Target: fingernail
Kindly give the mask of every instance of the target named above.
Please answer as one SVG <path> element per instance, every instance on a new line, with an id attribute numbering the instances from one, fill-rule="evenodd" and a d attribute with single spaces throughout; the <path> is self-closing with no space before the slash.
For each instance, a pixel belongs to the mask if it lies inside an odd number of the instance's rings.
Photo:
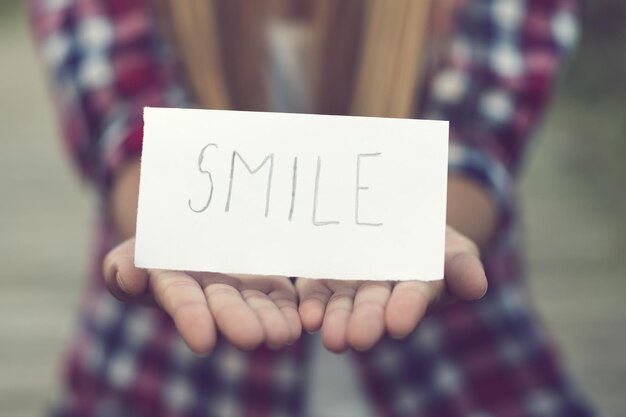
<path id="1" fill-rule="evenodd" d="M 119 288 L 126 294 L 128 294 L 128 292 L 123 283 L 123 281 L 119 271 L 119 269 L 116 273 L 116 282 Z"/>
<path id="2" fill-rule="evenodd" d="M 487 294 L 489 287 L 488 283 L 487 285 L 486 283 L 485 288 L 482 294 L 479 298 L 480 299 L 481 299 Z"/>

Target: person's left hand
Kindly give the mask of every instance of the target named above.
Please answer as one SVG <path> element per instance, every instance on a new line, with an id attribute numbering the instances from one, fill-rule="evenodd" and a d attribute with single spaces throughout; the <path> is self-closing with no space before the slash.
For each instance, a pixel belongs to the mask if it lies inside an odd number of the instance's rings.
<path id="1" fill-rule="evenodd" d="M 351 347 L 360 351 L 369 350 L 386 333 L 397 339 L 405 338 L 413 331 L 429 309 L 436 307 L 455 299 L 472 300 L 482 298 L 487 289 L 487 281 L 476 245 L 466 237 L 449 227 L 446 234 L 444 279 L 430 282 L 418 281 L 354 281 L 298 279 L 296 285 L 300 300 L 299 311 L 303 328 L 310 332 L 322 329 L 324 346 L 331 351 L 339 353 Z"/>

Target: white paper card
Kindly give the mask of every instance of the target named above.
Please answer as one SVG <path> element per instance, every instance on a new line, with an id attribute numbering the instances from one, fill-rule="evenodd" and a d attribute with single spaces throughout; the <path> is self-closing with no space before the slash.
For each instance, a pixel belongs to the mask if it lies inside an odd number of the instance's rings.
<path id="1" fill-rule="evenodd" d="M 443 276 L 447 173 L 448 123 L 439 121 L 275 113 L 146 108 L 136 239 L 136 266 L 146 268 L 319 278 L 380 280 L 436 280 Z"/>

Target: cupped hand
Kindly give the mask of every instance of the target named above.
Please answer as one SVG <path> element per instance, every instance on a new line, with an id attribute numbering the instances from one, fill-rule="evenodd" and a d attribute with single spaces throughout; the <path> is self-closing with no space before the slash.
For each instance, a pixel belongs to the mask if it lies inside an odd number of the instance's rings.
<path id="1" fill-rule="evenodd" d="M 175 271 L 138 269 L 134 265 L 134 238 L 122 243 L 109 252 L 103 264 L 106 287 L 115 297 L 123 301 L 136 301 L 146 304 L 157 305 L 170 315 L 183 339 L 192 350 L 200 354 L 209 353 L 215 345 L 218 332 L 239 349 L 249 350 L 263 344 L 275 349 L 294 343 L 301 335 L 301 323 L 297 308 L 297 295 L 291 282 L 285 277 L 266 277 L 237 276 L 211 273 L 198 273 Z"/>
<path id="2" fill-rule="evenodd" d="M 300 300 L 299 311 L 303 328 L 310 332 L 322 330 L 324 345 L 333 352 L 342 352 L 351 347 L 360 351 L 368 350 L 381 339 L 385 333 L 396 339 L 405 338 L 414 330 L 427 311 L 455 299 L 472 300 L 481 298 L 487 290 L 487 281 L 476 245 L 467 238 L 449 227 L 446 234 L 444 279 L 430 282 L 416 281 L 349 281 L 298 279 L 296 286 Z"/>

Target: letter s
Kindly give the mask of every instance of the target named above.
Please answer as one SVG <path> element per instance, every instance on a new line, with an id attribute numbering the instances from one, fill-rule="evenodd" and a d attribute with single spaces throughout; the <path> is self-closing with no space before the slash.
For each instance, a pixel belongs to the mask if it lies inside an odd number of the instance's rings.
<path id="1" fill-rule="evenodd" d="M 195 209 L 192 205 L 191 199 L 188 200 L 188 205 L 191 210 L 196 213 L 201 213 L 205 211 L 209 206 L 211 202 L 214 188 L 211 172 L 202 168 L 202 164 L 204 159 L 204 155 L 206 150 L 211 147 L 218 148 L 217 144 L 213 143 L 208 143 L 210 144 L 205 145 L 200 152 L 198 159 L 198 168 L 199 172 L 203 174 L 207 174 L 210 182 L 210 189 L 208 197 L 203 207 L 199 209 Z"/>

